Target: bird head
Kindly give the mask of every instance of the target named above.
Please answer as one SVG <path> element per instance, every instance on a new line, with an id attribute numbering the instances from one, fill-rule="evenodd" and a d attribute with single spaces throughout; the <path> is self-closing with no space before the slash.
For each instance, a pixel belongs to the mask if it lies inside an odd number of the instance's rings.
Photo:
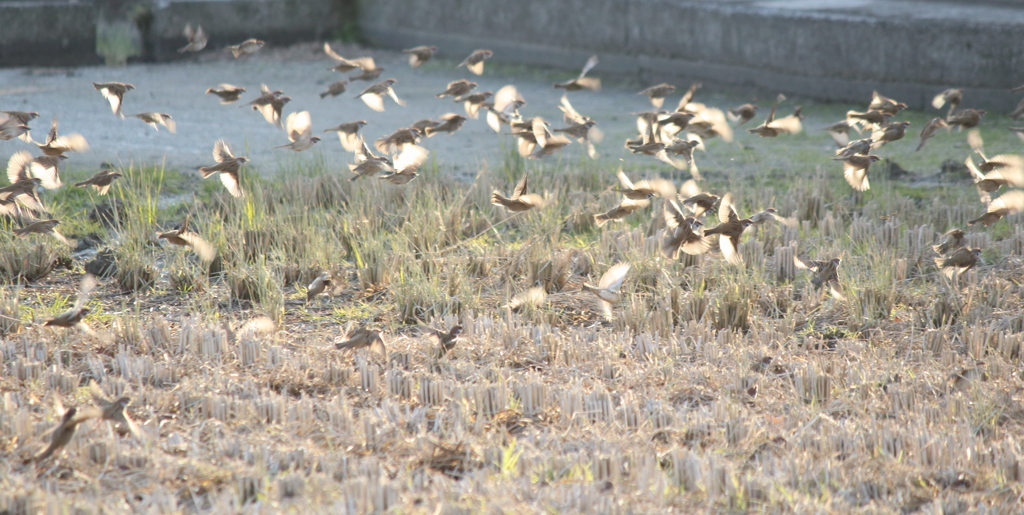
<path id="1" fill-rule="evenodd" d="M 744 229 L 748 227 L 754 223 L 751 219 L 744 219 L 739 222 Z"/>
<path id="2" fill-rule="evenodd" d="M 120 172 L 111 172 L 107 174 L 111 177 L 118 178 L 123 176 L 124 175 Z"/>
<path id="3" fill-rule="evenodd" d="M 704 224 L 699 220 L 695 220 L 697 219 L 690 218 L 690 222 L 691 229 L 696 230 L 697 230 L 704 226 Z"/>
<path id="4" fill-rule="evenodd" d="M 90 313 L 91 311 L 90 309 L 86 308 L 82 308 L 80 312 L 80 316 L 83 317 L 84 317 Z"/>
<path id="5" fill-rule="evenodd" d="M 879 161 L 881 158 L 879 156 L 875 155 L 870 155 L 866 156 L 872 164 L 873 163 Z"/>
<path id="6" fill-rule="evenodd" d="M 314 136 L 310 138 L 310 140 L 313 144 L 314 143 L 321 141 L 321 138 L 319 137 Z"/>
<path id="7" fill-rule="evenodd" d="M 463 330 L 463 327 L 460 325 L 455 325 L 450 329 L 450 333 L 452 336 L 456 336 L 460 334 Z"/>
<path id="8" fill-rule="evenodd" d="M 236 161 L 241 164 L 247 163 L 250 160 L 246 157 L 235 157 Z"/>
<path id="9" fill-rule="evenodd" d="M 842 260 L 840 259 L 842 258 L 834 258 L 830 261 L 832 262 L 834 266 L 839 266 Z"/>
<path id="10" fill-rule="evenodd" d="M 776 213 L 776 209 L 772 207 L 770 207 L 764 210 L 767 213 L 774 214 Z"/>

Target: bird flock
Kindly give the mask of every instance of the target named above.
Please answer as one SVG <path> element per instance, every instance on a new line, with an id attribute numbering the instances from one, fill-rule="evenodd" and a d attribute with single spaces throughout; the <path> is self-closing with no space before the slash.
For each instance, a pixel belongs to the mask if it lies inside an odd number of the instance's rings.
<path id="1" fill-rule="evenodd" d="M 702 85 L 694 83 L 685 91 L 673 112 L 662 108 L 677 87 L 660 83 L 637 93 L 648 98 L 654 110 L 634 113 L 638 135 L 624 144 L 631 154 L 649 156 L 676 169 L 689 171 L 691 178 L 678 187 L 663 177 L 633 181 L 620 169 L 612 190 L 623 197 L 613 209 L 591 215 L 599 227 L 649 207 L 655 198 L 661 199 L 663 228 L 658 238 L 665 259 L 716 252 L 730 265 L 743 266 L 740 243 L 748 228 L 769 222 L 795 226 L 797 219 L 780 216 L 772 206 L 742 218 L 729 193 L 716 194 L 700 191 L 701 176 L 693 154 L 713 138 L 733 141 L 735 129 L 756 118 L 760 106 L 751 103 L 723 110 L 693 100 Z M 323 130 L 337 133 L 341 146 L 353 155 L 350 181 L 376 176 L 400 187 L 414 180 L 431 152 L 419 144 L 440 133 L 453 134 L 483 112 L 490 129 L 516 137 L 518 152 L 527 159 L 542 159 L 577 141 L 591 159 L 598 157 L 596 145 L 604 139 L 596 121 L 576 111 L 568 95 L 601 89 L 601 80 L 587 75 L 600 61 L 592 55 L 576 78 L 552 86 L 564 91 L 559 106 L 565 126 L 556 128 L 540 116 L 523 116 L 527 103 L 512 84 L 495 91 L 476 92 L 477 83 L 465 79 L 453 80 L 434 96 L 462 104 L 465 114 L 447 113 L 436 120 L 424 118 L 367 144 L 361 131 L 368 123 L 362 119 Z M 19 139 L 38 148 L 40 156 L 21 149 L 9 157 L 7 172 L 10 185 L 0 188 L 0 215 L 20 223 L 14 235 L 49 234 L 67 244 L 57 228 L 60 222 L 49 217 L 38 190 L 62 188 L 59 167 L 71 154 L 88 150 L 88 144 L 81 134 L 59 135 L 56 117 L 43 144 L 32 139 L 29 123 L 40 115 L 34 112 L 0 111 L 0 140 Z M 965 91 L 950 88 L 934 96 L 934 108 L 949 106 L 946 116 L 933 118 L 922 128 L 916 152 L 941 131 L 967 131 L 972 154 L 964 161 L 979 192 L 983 213 L 967 224 L 989 227 L 1007 215 L 1024 209 L 1024 189 L 1024 169 L 1024 157 L 1017 155 L 986 156 L 977 128 L 986 114 L 982 109 L 959 109 Z M 895 119 L 908 106 L 875 92 L 865 112 L 849 111 L 844 119 L 823 129 L 838 147 L 831 159 L 841 162 L 844 179 L 859 193 L 870 189 L 870 166 L 881 158 L 871 151 L 904 140 L 911 122 Z M 395 78 L 379 80 L 384 70 L 372 57 L 344 58 L 325 43 L 322 50 L 335 63 L 328 69 L 338 73 L 359 72 L 328 85 L 319 98 L 342 96 L 353 81 L 373 82 L 354 97 L 376 112 L 384 111 L 388 98 L 400 107 L 406 104 L 397 93 Z M 322 141 L 314 133 L 309 111 L 282 114 L 291 98 L 262 84 L 257 97 L 242 105 L 260 113 L 268 123 L 285 130 L 288 142 L 276 147 L 302 153 Z M 123 411 L 128 399 L 109 401 L 94 383 L 90 388 L 98 407 L 84 410 L 67 409 L 47 449 L 35 458 L 44 460 L 69 441 L 77 425 L 90 418 L 102 418 L 133 426 Z M 966 247 L 964 228 L 952 228 L 934 248 L 936 265 L 951 282 L 977 264 L 982 249 Z M 198 169 L 204 179 L 217 175 L 232 197 L 246 198 L 243 171 L 248 158 L 235 155 L 227 141 L 219 139 L 213 143 L 213 165 Z M 622 286 L 632 265 L 618 262 L 610 267 L 595 285 L 587 283 L 581 289 L 595 296 L 602 316 L 612 320 L 614 307 L 624 299 Z M 812 259 L 794 257 L 794 266 L 812 272 L 812 286 L 841 300 L 844 292 L 837 273 L 843 256 Z M 803 131 L 801 106 L 784 116 L 776 116 L 785 95 L 777 95 L 763 123 L 746 131 L 763 138 L 775 138 Z M 494 190 L 491 202 L 515 215 L 545 207 L 546 198 L 530 190 L 525 173 L 508 196 Z M 205 262 L 214 260 L 216 249 L 191 228 L 188 218 L 157 238 L 191 249 Z M 45 322 L 46 326 L 88 328 L 86 302 L 97 281 L 87 274 L 73 308 Z M 385 358 L 387 354 L 382 331 L 365 325 L 350 330 L 338 349 L 367 349 Z M 116 116 L 123 119 L 122 106 L 135 87 L 127 83 L 107 82 L 93 84 Z M 455 326 L 446 331 L 426 327 L 423 331 L 437 342 L 439 358 L 453 348 L 462 328 Z M 74 187 L 90 187 L 103 196 L 122 172 L 102 170 Z M 247 89 L 226 82 L 205 90 L 225 105 L 240 101 Z M 481 76 L 492 50 L 476 50 L 455 67 Z M 131 115 L 158 130 L 176 131 L 173 118 L 166 113 L 145 112 Z M 209 41 L 202 27 L 185 26 L 186 45 L 178 52 L 200 52 Z M 430 60 L 438 49 L 432 45 L 404 50 L 413 69 Z M 255 53 L 264 46 L 263 40 L 251 39 L 226 48 L 237 59 Z M 330 273 L 319 275 L 307 288 L 307 303 L 314 301 L 331 283 Z M 544 289 L 535 287 L 511 300 L 509 307 L 543 302 Z M 1024 100 L 1010 116 L 1016 119 L 1024 117 Z M 265 330 L 268 320 L 257 320 L 249 330 Z M 1024 128 L 1010 128 L 1024 141 Z M 718 224 L 707 226 L 712 214 L 717 214 Z M 1009 191 L 991 198 L 1005 186 Z M 854 132 L 866 138 L 852 140 Z"/>

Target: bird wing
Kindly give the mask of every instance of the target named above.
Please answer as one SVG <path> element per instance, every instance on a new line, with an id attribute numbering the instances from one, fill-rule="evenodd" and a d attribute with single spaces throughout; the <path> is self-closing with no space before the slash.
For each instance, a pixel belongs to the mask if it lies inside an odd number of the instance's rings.
<path id="1" fill-rule="evenodd" d="M 97 279 L 91 274 L 85 274 L 80 282 L 79 291 L 74 307 L 72 308 L 72 312 L 76 312 L 83 308 L 87 302 L 91 293 L 97 285 Z"/>
<path id="2" fill-rule="evenodd" d="M 482 75 L 484 67 L 484 60 L 482 59 L 472 64 L 467 64 L 466 66 L 469 71 L 476 75 Z"/>
<path id="3" fill-rule="evenodd" d="M 663 216 L 667 226 L 671 229 L 679 227 L 685 223 L 686 216 L 678 204 L 673 200 L 669 199 L 664 205 Z"/>
<path id="4" fill-rule="evenodd" d="M 365 104 L 373 110 L 377 112 L 383 112 L 384 110 L 383 100 L 381 96 L 373 93 L 363 92 L 359 97 Z"/>
<path id="5" fill-rule="evenodd" d="M 20 180 L 32 178 L 30 174 L 31 170 L 30 166 L 33 160 L 31 154 L 25 150 L 21 150 L 12 155 L 8 162 L 7 171 L 7 176 L 12 185 Z"/>
<path id="6" fill-rule="evenodd" d="M 806 260 L 801 259 L 797 256 L 794 256 L 794 266 L 797 268 L 814 272 L 817 272 L 823 263 L 822 261 Z"/>
<path id="7" fill-rule="evenodd" d="M 537 141 L 538 147 L 546 147 L 549 134 L 545 121 L 540 117 L 536 117 L 532 119 L 531 129 Z"/>
<path id="8" fill-rule="evenodd" d="M 737 222 L 739 218 L 732 203 L 732 198 L 731 193 L 727 193 L 721 200 L 719 210 L 720 223 Z"/>
<path id="9" fill-rule="evenodd" d="M 988 213 L 1001 213 L 1003 216 L 1024 210 L 1024 191 L 1018 190 L 1014 190 L 1006 193 L 995 199 L 988 205 Z"/>
<path id="10" fill-rule="evenodd" d="M 58 120 L 55 116 L 51 122 L 51 127 L 49 132 L 43 145 L 48 145 L 57 139 L 58 133 Z"/>
<path id="11" fill-rule="evenodd" d="M 396 93 L 392 87 L 388 87 L 386 91 L 389 96 L 400 106 L 404 106 L 406 105 L 405 101 L 399 98 Z"/>
<path id="12" fill-rule="evenodd" d="M 970 147 L 975 151 L 980 152 L 984 150 L 984 142 L 979 129 L 973 129 L 968 132 L 967 136 L 967 140 Z M 940 118 L 936 118 L 936 120 L 941 120 Z"/>
<path id="13" fill-rule="evenodd" d="M 802 121 L 798 116 L 790 115 L 773 121 L 769 125 L 770 127 L 791 134 L 796 134 L 802 131 Z"/>
<path id="14" fill-rule="evenodd" d="M 730 237 L 720 233 L 719 240 L 720 248 L 724 258 L 731 264 L 735 265 L 739 265 L 743 263 L 742 257 L 738 253 L 736 246 L 738 242 L 738 236 L 736 239 L 737 241 Z"/>
<path id="15" fill-rule="evenodd" d="M 946 98 L 950 90 L 945 90 L 934 97 L 931 103 L 932 106 L 937 109 L 941 108 L 946 102 Z"/>
<path id="16" fill-rule="evenodd" d="M 213 148 L 213 157 L 216 161 L 221 163 L 235 159 L 228 144 L 224 139 L 217 139 Z"/>
<path id="17" fill-rule="evenodd" d="M 379 332 L 375 330 L 372 335 L 372 340 L 369 346 L 371 352 L 378 354 L 382 359 L 387 359 L 387 352 L 385 344 Z"/>
<path id="18" fill-rule="evenodd" d="M 986 176 L 980 171 L 973 161 L 973 159 L 969 156 L 964 162 L 966 166 L 970 171 L 974 177 L 976 182 L 980 181 L 985 180 Z"/>
<path id="19" fill-rule="evenodd" d="M 276 323 L 269 317 L 265 315 L 259 315 L 247 321 L 240 326 L 236 332 L 239 338 L 248 337 L 253 337 L 259 335 L 273 333 L 277 328 Z"/>
<path id="20" fill-rule="evenodd" d="M 701 193 L 701 191 L 695 180 L 689 179 L 682 184 L 679 189 L 679 196 L 683 197 L 688 198 L 692 197 Z"/>
<path id="21" fill-rule="evenodd" d="M 207 241 L 197 234 L 192 232 L 184 232 L 177 235 L 187 243 L 200 258 L 204 262 L 212 262 L 216 255 L 216 251 L 212 244 Z"/>
<path id="22" fill-rule="evenodd" d="M 563 111 L 564 115 L 564 121 L 568 124 L 581 124 L 586 122 L 587 118 L 579 114 L 574 108 L 569 101 L 567 94 L 563 94 L 560 101 L 559 109 Z"/>
<path id="23" fill-rule="evenodd" d="M 528 182 L 528 177 L 525 173 L 520 180 L 516 185 L 512 193 L 512 197 L 513 199 L 521 197 L 527 194 Z"/>
<path id="24" fill-rule="evenodd" d="M 232 196 L 240 198 L 245 198 L 245 193 L 241 188 L 238 176 L 238 170 L 228 172 L 223 170 L 220 174 L 220 180 Z"/>
<path id="25" fill-rule="evenodd" d="M 423 147 L 413 144 L 406 144 L 395 160 L 393 168 L 396 172 L 400 172 L 418 169 L 426 160 L 429 155 L 429 151 Z"/>
<path id="26" fill-rule="evenodd" d="M 294 142 L 305 139 L 311 138 L 311 119 L 308 111 L 302 111 L 289 114 L 286 120 L 286 127 L 290 141 Z"/>
<path id="27" fill-rule="evenodd" d="M 330 46 L 328 42 L 325 42 L 323 47 L 326 54 L 330 57 L 338 61 L 345 61 L 347 60 L 335 52 Z"/>
<path id="28" fill-rule="evenodd" d="M 518 101 L 524 100 L 517 90 L 515 86 L 510 84 L 503 87 L 497 91 L 493 98 L 494 100 L 494 109 L 499 112 L 504 112 L 507 107 Z"/>
<path id="29" fill-rule="evenodd" d="M 629 190 L 633 190 L 635 189 L 633 184 L 630 180 L 625 174 L 621 168 L 620 168 L 617 174 L 617 176 L 623 189 Z"/>
<path id="30" fill-rule="evenodd" d="M 29 164 L 29 168 L 33 176 L 41 180 L 41 185 L 47 189 L 58 189 L 62 184 L 58 172 L 56 160 L 51 163 L 45 164 L 38 161 L 34 161 Z"/>
<path id="31" fill-rule="evenodd" d="M 596 66 L 599 62 L 597 55 L 593 55 L 589 57 L 582 70 L 577 80 L 582 79 L 592 68 Z"/>
<path id="32" fill-rule="evenodd" d="M 627 274 L 631 267 L 631 264 L 627 263 L 618 263 L 610 268 L 602 276 L 599 283 L 599 288 L 614 292 L 618 292 Z"/>
<path id="33" fill-rule="evenodd" d="M 102 87 L 99 91 L 108 102 L 109 103 L 114 114 L 124 117 L 121 113 L 121 103 L 122 99 L 120 95 L 117 94 L 107 87 Z"/>
<path id="34" fill-rule="evenodd" d="M 848 183 L 857 191 L 867 191 L 870 187 L 869 181 L 867 177 L 867 170 L 851 164 L 847 162 L 844 162 L 844 176 Z"/>

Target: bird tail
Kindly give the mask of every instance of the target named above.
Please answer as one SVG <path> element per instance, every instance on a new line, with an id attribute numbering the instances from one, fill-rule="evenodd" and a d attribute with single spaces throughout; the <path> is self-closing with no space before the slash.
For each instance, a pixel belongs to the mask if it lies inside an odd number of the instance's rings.
<path id="1" fill-rule="evenodd" d="M 435 128 L 431 127 L 427 127 L 426 129 L 425 127 L 424 133 L 428 138 L 439 131 Z"/>
<path id="2" fill-rule="evenodd" d="M 329 93 L 325 92 L 319 94 L 320 98 L 322 99 L 329 95 Z"/>
<path id="3" fill-rule="evenodd" d="M 27 229 L 21 228 L 23 229 L 14 229 L 13 232 L 16 235 L 20 237 L 21 236 L 25 236 L 30 233 Z"/>
<path id="4" fill-rule="evenodd" d="M 495 205 L 505 205 L 510 200 L 497 192 L 493 192 L 491 203 Z"/>
<path id="5" fill-rule="evenodd" d="M 84 181 L 80 182 L 74 183 L 73 187 L 81 187 L 88 186 L 90 183 L 87 181 Z"/>
<path id="6" fill-rule="evenodd" d="M 602 213 L 602 214 L 594 214 L 594 220 L 598 227 L 601 227 L 607 223 L 610 219 L 607 215 Z"/>
<path id="7" fill-rule="evenodd" d="M 216 170 L 211 170 L 207 167 L 203 167 L 198 170 L 202 173 L 203 179 L 205 179 L 217 172 Z"/>

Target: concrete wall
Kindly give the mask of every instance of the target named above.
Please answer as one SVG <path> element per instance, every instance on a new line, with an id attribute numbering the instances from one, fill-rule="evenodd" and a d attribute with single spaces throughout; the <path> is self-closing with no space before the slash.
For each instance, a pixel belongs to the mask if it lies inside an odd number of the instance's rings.
<path id="1" fill-rule="evenodd" d="M 363 34 L 375 45 L 394 48 L 420 44 L 437 44 L 445 57 L 460 58 L 476 47 L 495 50 L 494 59 L 576 69 L 593 52 L 603 58 L 598 73 L 635 74 L 648 84 L 666 80 L 685 87 L 685 81 L 700 80 L 713 84 L 746 85 L 833 101 L 864 101 L 875 88 L 919 108 L 945 87 L 970 88 L 972 105 L 1007 110 L 1017 102 L 1007 89 L 1024 83 L 1024 10 L 1019 4 L 917 2 L 859 1 L 857 12 L 808 8 L 840 2 L 777 1 L 587 0 L 518 0 L 497 5 L 489 0 L 361 0 L 360 23 Z"/>
<path id="2" fill-rule="evenodd" d="M 68 5 L 63 2 L 34 3 L 30 2 L 2 2 L 0 9 L 0 66 L 48 65 L 55 66 L 78 64 L 95 64 L 101 62 L 95 51 L 97 18 L 92 5 Z"/>

